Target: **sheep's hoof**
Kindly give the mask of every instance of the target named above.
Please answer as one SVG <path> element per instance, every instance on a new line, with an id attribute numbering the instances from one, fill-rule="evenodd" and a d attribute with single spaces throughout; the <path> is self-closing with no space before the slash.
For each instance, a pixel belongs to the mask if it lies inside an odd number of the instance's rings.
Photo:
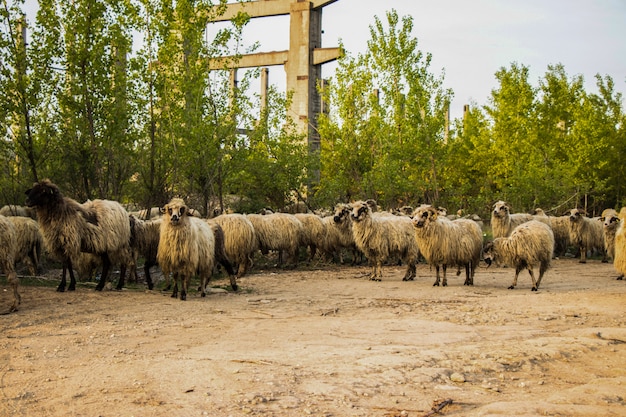
<path id="1" fill-rule="evenodd" d="M 512 289 L 516 288 L 512 285 L 508 287 L 508 289 Z"/>
<path id="2" fill-rule="evenodd" d="M 369 281 L 373 281 L 379 282 L 383 281 L 379 278 L 373 277 L 369 279 L 371 280 Z"/>
<path id="3" fill-rule="evenodd" d="M 586 264 L 586 260 L 580 260 L 579 263 Z"/>
<path id="4" fill-rule="evenodd" d="M 206 292 L 202 292 L 201 295 L 201 297 L 206 297 Z"/>
<path id="5" fill-rule="evenodd" d="M 443 282 L 442 285 L 443 287 L 447 287 L 447 282 Z"/>
<path id="6" fill-rule="evenodd" d="M 184 293 L 181 293 L 181 298 L 180 296 L 181 301 L 185 301 L 186 299 L 186 293 L 182 292 Z"/>
<path id="7" fill-rule="evenodd" d="M 403 281 L 414 281 L 414 277 L 405 277 L 404 276 Z"/>
<path id="8" fill-rule="evenodd" d="M 59 292 L 65 292 L 65 287 L 61 285 L 58 286 L 56 291 Z"/>
<path id="9" fill-rule="evenodd" d="M 95 288 L 96 291 L 102 291 L 104 286 L 97 285 Z"/>
<path id="10" fill-rule="evenodd" d="M 438 282 L 436 282 L 432 285 L 435 286 L 440 286 L 440 283 Z"/>
<path id="11" fill-rule="evenodd" d="M 238 291 L 238 285 L 236 284 L 231 284 L 231 287 L 233 291 Z"/>
<path id="12" fill-rule="evenodd" d="M 624 279 L 624 275 L 621 275 L 617 277 L 617 280 L 623 280 Z"/>
<path id="13" fill-rule="evenodd" d="M 534 292 L 538 291 L 538 288 L 537 287 L 532 287 L 531 291 L 536 291 Z"/>
<path id="14" fill-rule="evenodd" d="M 178 294 L 176 293 L 172 293 L 171 298 L 178 298 Z"/>

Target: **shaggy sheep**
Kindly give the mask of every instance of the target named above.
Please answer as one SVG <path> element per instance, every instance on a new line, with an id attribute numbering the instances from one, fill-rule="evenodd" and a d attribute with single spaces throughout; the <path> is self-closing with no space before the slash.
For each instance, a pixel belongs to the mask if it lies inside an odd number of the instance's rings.
<path id="1" fill-rule="evenodd" d="M 32 188 L 26 191 L 27 198 L 26 205 L 36 209 L 38 220 L 47 251 L 63 263 L 62 279 L 56 291 L 65 291 L 67 270 L 69 270 L 70 280 L 69 291 L 75 290 L 76 282 L 71 262 L 82 252 L 94 253 L 101 257 L 103 266 L 102 277 L 95 289 L 102 290 L 110 272 L 111 262 L 120 259 L 121 269 L 117 290 L 121 289 L 124 283 L 125 268 L 128 263 L 126 258 L 130 253 L 130 222 L 127 211 L 117 202 L 106 200 L 94 200 L 82 205 L 68 197 L 64 197 L 58 187 L 49 180 L 47 179 L 34 184 Z"/>
<path id="2" fill-rule="evenodd" d="M 258 242 L 253 224 L 245 215 L 236 213 L 230 214 L 223 214 L 211 220 L 221 226 L 224 233 L 224 241 L 226 255 L 237 269 L 237 278 L 244 276 L 252 265 L 252 258 L 255 252 L 259 249 Z"/>
<path id="3" fill-rule="evenodd" d="M 580 250 L 580 263 L 586 263 L 587 251 L 591 251 L 596 250 L 602 253 L 606 260 L 606 253 L 604 245 L 603 226 L 599 218 L 592 219 L 587 217 L 584 210 L 575 208 L 569 211 L 569 227 L 570 241 Z"/>
<path id="4" fill-rule="evenodd" d="M 174 283 L 173 298 L 178 298 L 178 282 L 181 281 L 181 287 L 180 300 L 186 300 L 190 278 L 197 274 L 201 280 L 201 293 L 202 297 L 206 296 L 205 290 L 215 264 L 215 237 L 212 229 L 207 222 L 189 215 L 187 207 L 182 199 L 174 198 L 164 207 L 165 212 L 161 226 L 159 243 L 157 253 L 157 261 L 165 276 L 173 273 Z"/>
<path id="5" fill-rule="evenodd" d="M 160 237 L 160 231 L 162 222 L 162 218 L 158 218 L 150 220 L 143 220 L 135 218 L 131 215 L 134 219 L 131 222 L 131 246 L 133 253 L 134 264 L 130 271 L 136 278 L 136 259 L 141 256 L 144 260 L 144 266 L 143 266 L 145 278 L 149 289 L 152 290 L 154 286 L 150 272 L 150 268 L 157 265 L 157 254 Z"/>
<path id="6" fill-rule="evenodd" d="M 569 216 L 548 216 L 542 208 L 536 208 L 533 212 L 533 219 L 548 224 L 551 228 L 553 232 L 555 241 L 554 256 L 556 257 L 560 257 L 564 256 L 570 243 L 569 222 Z"/>
<path id="7" fill-rule="evenodd" d="M 613 209 L 608 209 L 603 211 L 601 219 L 603 223 L 603 233 L 607 257 L 615 261 L 615 244 L 616 234 L 621 224 L 621 220 L 617 212 Z M 621 274 L 617 277 L 618 281 L 623 279 L 623 275 Z"/>
<path id="8" fill-rule="evenodd" d="M 623 278 L 626 273 L 626 230 L 624 227 L 626 215 L 626 207 L 622 207 L 618 216 L 620 220 L 619 225 L 615 234 L 614 245 L 614 258 L 613 262 L 614 268 L 618 271 L 619 275 L 617 279 L 619 280 L 623 279 Z"/>
<path id="9" fill-rule="evenodd" d="M 1 269 L 7 277 L 7 283 L 12 287 L 14 299 L 13 303 L 9 310 L 11 312 L 17 311 L 18 306 L 21 302 L 21 297 L 18 291 L 19 280 L 15 268 L 15 255 L 17 250 L 16 243 L 16 231 L 12 222 L 7 219 L 7 217 L 0 215 L 0 267 Z"/>
<path id="10" fill-rule="evenodd" d="M 8 217 L 28 217 L 36 220 L 36 214 L 35 210 L 29 207 L 25 207 L 17 205 L 4 205 L 0 210 L 0 215 Z"/>
<path id="11" fill-rule="evenodd" d="M 517 284 L 518 275 L 524 269 L 528 269 L 532 282 L 532 291 L 537 291 L 539 287 L 545 271 L 549 268 L 553 253 L 554 245 L 554 237 L 551 228 L 544 223 L 535 220 L 531 220 L 516 227 L 509 237 L 497 238 L 484 246 L 483 257 L 488 265 L 495 261 L 515 266 L 515 277 L 509 289 L 514 289 Z M 539 265 L 539 276 L 535 281 L 534 268 Z"/>
<path id="12" fill-rule="evenodd" d="M 523 213 L 511 214 L 510 212 L 511 208 L 505 201 L 499 201 L 494 204 L 494 207 L 491 217 L 491 226 L 493 234 L 493 238 L 504 237 L 508 237 L 516 226 L 525 222 L 533 219 L 531 215 Z"/>
<path id="13" fill-rule="evenodd" d="M 327 235 L 326 225 L 323 221 L 322 218 L 315 214 L 311 213 L 296 213 L 294 216 L 303 223 L 303 231 L 301 245 L 309 248 L 309 261 L 313 260 L 316 254 L 318 248 L 324 248 L 326 244 L 325 242 Z"/>
<path id="14" fill-rule="evenodd" d="M 334 214 L 329 216 L 323 217 L 322 220 L 326 227 L 327 235 L 322 250 L 327 257 L 333 258 L 337 255 L 341 264 L 344 264 L 343 253 L 343 249 L 349 249 L 353 255 L 351 264 L 355 265 L 360 255 L 355 243 L 352 228 L 352 222 L 350 219 L 351 208 L 350 204 L 340 203 L 335 206 Z"/>
<path id="15" fill-rule="evenodd" d="M 302 222 L 293 215 L 284 213 L 272 213 L 267 215 L 253 214 L 248 214 L 247 217 L 253 225 L 257 237 L 260 251 L 265 255 L 271 250 L 279 252 L 279 265 L 286 263 L 296 266 L 298 262 L 298 252 L 301 242 L 303 231 L 303 227 Z"/>
<path id="16" fill-rule="evenodd" d="M 230 280 L 231 288 L 236 292 L 238 288 L 236 278 L 237 278 L 226 252 L 225 245 L 225 234 L 223 229 L 220 224 L 208 218 L 207 222 L 210 226 L 213 232 L 215 239 L 214 253 L 215 261 L 225 268 Z"/>
<path id="17" fill-rule="evenodd" d="M 151 220 L 159 218 L 164 214 L 163 207 L 152 207 L 149 209 L 143 209 L 138 211 L 134 211 L 130 213 L 136 218 L 142 220 Z M 189 214 L 195 217 L 200 218 L 202 217 L 200 213 L 196 209 L 189 208 Z"/>
<path id="18" fill-rule="evenodd" d="M 429 264 L 434 265 L 436 270 L 436 279 L 434 286 L 440 286 L 440 267 L 444 268 L 442 286 L 447 286 L 446 270 L 448 266 L 465 267 L 466 277 L 464 285 L 473 285 L 473 278 L 480 259 L 482 248 L 482 232 L 477 223 L 472 220 L 464 219 L 450 220 L 444 216 L 439 215 L 437 210 L 431 206 L 422 206 L 413 212 L 413 224 L 415 228 L 415 236 L 421 252 Z"/>
<path id="19" fill-rule="evenodd" d="M 31 275 L 36 275 L 40 270 L 41 255 L 43 244 L 43 238 L 37 222 L 31 218 L 25 217 L 14 216 L 6 218 L 13 223 L 16 233 L 16 246 L 15 263 L 29 261 L 29 270 Z"/>
<path id="20" fill-rule="evenodd" d="M 370 279 L 375 280 L 382 280 L 382 264 L 385 260 L 395 256 L 399 257 L 406 263 L 407 267 L 403 281 L 413 280 L 416 274 L 416 266 L 420 253 L 413 229 L 411 218 L 400 216 L 374 216 L 369 205 L 364 201 L 357 201 L 351 205 L 351 215 L 353 236 L 357 247 L 361 250 L 372 264 L 373 270 Z"/>

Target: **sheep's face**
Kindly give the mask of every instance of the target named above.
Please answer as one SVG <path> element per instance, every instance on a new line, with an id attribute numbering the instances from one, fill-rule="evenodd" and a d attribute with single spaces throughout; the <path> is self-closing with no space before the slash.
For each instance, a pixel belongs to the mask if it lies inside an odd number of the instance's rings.
<path id="1" fill-rule="evenodd" d="M 341 204 L 336 207 L 335 213 L 333 219 L 334 222 L 338 224 L 342 223 L 345 219 L 348 219 L 351 211 L 351 207 L 345 204 Z"/>
<path id="2" fill-rule="evenodd" d="M 29 207 L 43 207 L 60 200 L 62 196 L 58 187 L 48 180 L 44 180 L 34 184 L 33 187 L 25 192 L 26 196 L 26 200 L 25 204 Z"/>
<path id="3" fill-rule="evenodd" d="M 609 215 L 602 218 L 601 219 L 602 223 L 603 221 L 603 226 L 604 230 L 610 230 L 614 229 L 619 225 L 620 221 L 619 217 L 615 215 Z"/>
<path id="4" fill-rule="evenodd" d="M 352 210 L 350 215 L 351 219 L 355 222 L 359 222 L 369 217 L 371 210 L 369 206 L 366 202 L 360 201 L 352 204 Z"/>
<path id="5" fill-rule="evenodd" d="M 168 219 L 170 224 L 174 225 L 178 225 L 188 213 L 187 207 L 186 206 L 182 199 L 173 199 L 164 207 L 165 211 L 165 218 Z"/>
<path id="6" fill-rule="evenodd" d="M 496 254 L 497 256 L 493 242 L 489 242 L 484 246 L 483 251 L 483 258 L 487 265 L 491 266 L 492 263 L 496 262 Z"/>
<path id="7" fill-rule="evenodd" d="M 494 217 L 499 218 L 505 218 L 510 215 L 510 208 L 508 204 L 503 201 L 499 201 L 494 204 L 493 215 Z"/>
<path id="8" fill-rule="evenodd" d="M 569 218 L 570 222 L 574 223 L 582 221 L 585 216 L 585 214 L 584 210 L 578 209 L 571 209 L 569 213 Z"/>
<path id="9" fill-rule="evenodd" d="M 436 221 L 438 215 L 437 210 L 430 206 L 424 206 L 424 207 L 417 208 L 413 214 L 413 223 L 414 227 L 419 228 L 423 228 L 427 226 L 431 221 Z"/>

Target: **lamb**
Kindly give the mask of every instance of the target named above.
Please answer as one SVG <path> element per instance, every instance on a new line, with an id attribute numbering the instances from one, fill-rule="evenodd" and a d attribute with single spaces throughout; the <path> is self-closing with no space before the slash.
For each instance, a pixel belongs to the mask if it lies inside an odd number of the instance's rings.
<path id="1" fill-rule="evenodd" d="M 369 205 L 364 201 L 357 201 L 351 205 L 352 210 L 350 217 L 353 223 L 352 228 L 354 238 L 357 248 L 361 250 L 372 264 L 373 268 L 370 280 L 380 281 L 382 277 L 382 262 L 391 257 L 398 256 L 406 263 L 407 267 L 403 281 L 413 280 L 416 275 L 416 266 L 420 252 L 414 233 L 411 219 L 403 216 L 374 216 Z"/>
<path id="2" fill-rule="evenodd" d="M 475 221 L 467 219 L 450 220 L 444 216 L 438 215 L 438 210 L 428 205 L 417 208 L 413 214 L 413 224 L 415 228 L 415 236 L 421 252 L 429 264 L 434 265 L 436 270 L 436 279 L 434 286 L 440 286 L 440 266 L 443 267 L 443 277 L 442 286 L 447 286 L 446 270 L 448 266 L 465 267 L 466 273 L 465 285 L 473 285 L 475 271 L 480 261 L 483 242 L 482 231 Z"/>
<path id="3" fill-rule="evenodd" d="M 521 213 L 511 214 L 510 212 L 511 208 L 505 201 L 499 201 L 494 204 L 494 207 L 491 217 L 491 226 L 493 234 L 493 238 L 504 237 L 508 237 L 516 226 L 525 222 L 533 219 L 530 214 Z"/>
<path id="4" fill-rule="evenodd" d="M 7 217 L 28 217 L 36 220 L 36 213 L 34 209 L 17 205 L 4 205 L 0 210 L 0 215 Z"/>
<path id="5" fill-rule="evenodd" d="M 603 228 L 602 222 L 598 219 L 593 219 L 586 217 L 585 210 L 574 208 L 569 211 L 569 227 L 570 239 L 572 243 L 577 246 L 580 252 L 580 263 L 586 263 L 587 251 L 596 250 L 602 252 L 606 259 L 606 253 L 604 245 Z"/>
<path id="6" fill-rule="evenodd" d="M 500 237 L 486 244 L 483 252 L 483 256 L 488 266 L 493 262 L 499 262 L 515 266 L 515 277 L 509 289 L 514 289 L 517 284 L 518 275 L 524 269 L 528 269 L 532 282 L 531 291 L 537 291 L 539 287 L 544 274 L 550 265 L 554 248 L 554 236 L 550 227 L 544 223 L 534 220 L 516 226 L 509 237 Z M 539 277 L 535 280 L 534 269 L 539 265 Z"/>
<path id="7" fill-rule="evenodd" d="M 302 222 L 293 215 L 284 213 L 272 213 L 267 215 L 255 214 L 248 214 L 247 217 L 253 225 L 258 240 L 259 248 L 263 254 L 267 254 L 271 250 L 279 252 L 279 266 L 287 261 L 294 266 L 298 264 L 298 252 L 301 242 L 303 231 L 303 227 Z"/>
<path id="8" fill-rule="evenodd" d="M 201 280 L 201 297 L 207 296 L 205 290 L 215 264 L 215 237 L 212 229 L 207 222 L 189 215 L 187 206 L 181 198 L 174 198 L 164 207 L 165 212 L 161 226 L 159 243 L 157 253 L 157 261 L 163 272 L 167 276 L 171 273 L 174 278 L 174 289 L 172 293 L 172 298 L 178 298 L 178 282 L 181 281 L 180 300 L 186 300 L 190 278 L 198 274 Z"/>
<path id="9" fill-rule="evenodd" d="M 117 287 L 120 291 L 124 283 L 125 268 L 128 263 L 127 257 L 130 252 L 130 223 L 127 211 L 118 202 L 107 200 L 96 200 L 88 202 L 83 205 L 68 197 L 63 196 L 59 188 L 48 179 L 43 179 L 26 192 L 26 203 L 28 207 L 34 207 L 47 250 L 52 255 L 62 262 L 63 268 L 62 279 L 56 291 L 65 292 L 67 270 L 69 270 L 70 280 L 68 291 L 75 291 L 76 282 L 71 262 L 82 252 L 94 253 L 101 257 L 103 266 L 102 277 L 95 289 L 101 291 L 107 281 L 112 261 L 120 258 L 121 270 Z"/>
<path id="10" fill-rule="evenodd" d="M 21 302 L 21 297 L 18 291 L 19 281 L 15 268 L 15 257 L 17 250 L 16 241 L 17 237 L 15 228 L 12 222 L 7 219 L 7 217 L 0 215 L 0 243 L 0 266 L 1 270 L 7 275 L 7 283 L 12 287 L 14 299 L 12 305 L 9 310 L 10 313 L 18 310 L 18 306 Z"/>
<path id="11" fill-rule="evenodd" d="M 43 238 L 37 222 L 31 218 L 27 217 L 14 216 L 6 218 L 14 225 L 16 232 L 16 246 L 15 263 L 29 261 L 29 269 L 32 276 L 36 275 L 40 270 L 40 266 L 43 243 Z"/>
<path id="12" fill-rule="evenodd" d="M 252 265 L 252 258 L 255 252 L 259 249 L 258 242 L 253 224 L 245 215 L 236 213 L 230 214 L 223 214 L 212 219 L 216 223 L 220 225 L 224 233 L 224 243 L 226 256 L 233 264 L 237 269 L 236 277 L 240 278 L 245 275 Z"/>

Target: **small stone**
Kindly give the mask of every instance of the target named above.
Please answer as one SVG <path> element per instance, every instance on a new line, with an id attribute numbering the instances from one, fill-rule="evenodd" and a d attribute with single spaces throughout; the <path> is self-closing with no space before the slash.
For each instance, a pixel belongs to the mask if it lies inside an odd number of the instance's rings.
<path id="1" fill-rule="evenodd" d="M 463 383 L 467 380 L 465 378 L 462 374 L 455 372 L 450 375 L 450 380 L 454 382 Z"/>

